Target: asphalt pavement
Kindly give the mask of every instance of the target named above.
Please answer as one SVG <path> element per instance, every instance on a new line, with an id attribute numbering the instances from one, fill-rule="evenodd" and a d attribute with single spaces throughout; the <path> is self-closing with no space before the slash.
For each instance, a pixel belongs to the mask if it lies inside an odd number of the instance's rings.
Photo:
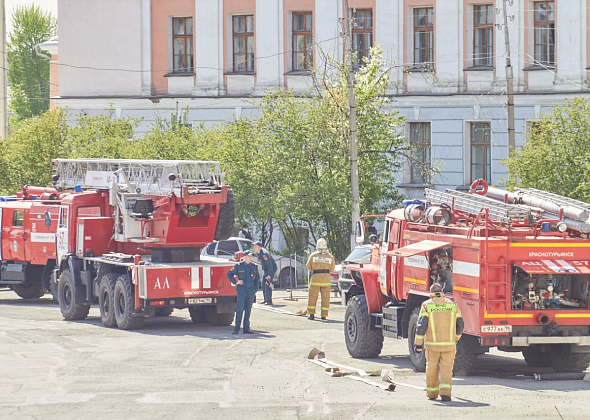
<path id="1" fill-rule="evenodd" d="M 333 298 L 328 322 L 310 321 L 302 317 L 255 308 L 251 320 L 255 335 L 231 335 L 231 328 L 192 324 L 187 310 L 177 310 L 168 318 L 149 318 L 141 331 L 126 331 L 104 328 L 100 322 L 98 308 L 92 307 L 87 321 L 63 322 L 59 309 L 49 298 L 27 301 L 6 290 L 0 290 L 0 419 L 54 419 L 58 420 L 115 419 L 390 419 L 587 419 L 590 415 L 590 382 L 578 381 L 535 382 L 531 374 L 552 370 L 529 368 L 519 353 L 494 352 L 480 357 L 476 376 L 454 379 L 453 402 L 428 401 L 424 392 L 415 388 L 424 386 L 425 374 L 414 372 L 408 359 L 406 341 L 386 339 L 380 358 L 367 360 L 352 359 L 348 354 L 343 339 L 344 309 L 338 297 Z M 323 350 L 331 361 L 367 371 L 391 370 L 396 381 L 411 386 L 399 386 L 393 393 L 346 377 L 329 377 L 321 367 L 305 360 L 313 347 Z M 285 299 L 290 294 L 275 290 L 274 306 L 281 311 L 295 312 L 307 306 L 305 290 L 294 291 L 295 301 Z"/>

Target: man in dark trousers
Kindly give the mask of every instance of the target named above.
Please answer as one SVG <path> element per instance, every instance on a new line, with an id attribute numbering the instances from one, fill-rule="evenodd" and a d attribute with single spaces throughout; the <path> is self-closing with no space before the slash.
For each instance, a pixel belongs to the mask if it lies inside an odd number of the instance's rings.
<path id="1" fill-rule="evenodd" d="M 252 252 L 247 250 L 244 253 L 244 260 L 232 268 L 227 275 L 232 284 L 236 285 L 237 295 L 237 306 L 235 320 L 235 326 L 232 333 L 237 334 L 240 329 L 243 316 L 243 334 L 250 334 L 254 333 L 250 329 L 250 316 L 252 305 L 255 299 L 256 292 L 260 287 L 260 277 L 257 266 L 252 261 Z"/>
<path id="2" fill-rule="evenodd" d="M 263 272 L 262 279 L 263 297 L 264 299 L 262 303 L 268 305 L 273 305 L 272 300 L 273 279 L 277 269 L 276 263 L 270 253 L 262 247 L 262 242 L 258 241 L 254 245 L 254 250 L 262 267 Z"/>

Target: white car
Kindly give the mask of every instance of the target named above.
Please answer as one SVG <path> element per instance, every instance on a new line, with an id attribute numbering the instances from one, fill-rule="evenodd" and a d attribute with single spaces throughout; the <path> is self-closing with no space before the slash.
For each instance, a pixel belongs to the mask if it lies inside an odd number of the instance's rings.
<path id="1" fill-rule="evenodd" d="M 273 256 L 277 265 L 277 270 L 272 282 L 282 288 L 291 288 L 296 287 L 297 283 L 301 283 L 307 276 L 307 270 L 303 261 L 295 258 Z M 243 253 L 246 249 L 253 252 L 253 241 L 243 238 L 231 237 L 226 240 L 216 241 L 208 245 L 202 249 L 201 255 L 212 256 L 225 259 L 232 259 L 236 253 Z M 255 257 L 253 261 L 258 261 Z"/>

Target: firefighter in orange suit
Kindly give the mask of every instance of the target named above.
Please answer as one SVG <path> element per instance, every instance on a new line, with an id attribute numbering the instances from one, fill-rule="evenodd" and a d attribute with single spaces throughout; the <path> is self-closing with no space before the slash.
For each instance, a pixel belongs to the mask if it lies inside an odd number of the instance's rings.
<path id="1" fill-rule="evenodd" d="M 422 352 L 422 347 L 425 346 L 427 363 L 426 374 L 427 397 L 432 400 L 436 399 L 440 395 L 442 401 L 451 401 L 452 375 L 456 351 L 456 342 L 460 339 L 464 326 L 462 315 L 455 303 L 443 296 L 443 290 L 440 284 L 434 283 L 430 289 L 430 299 L 422 304 L 416 331 L 414 346 L 418 352 Z"/>
<path id="2" fill-rule="evenodd" d="M 306 265 L 311 274 L 311 282 L 309 287 L 308 304 L 307 311 L 309 315 L 309 320 L 315 320 L 316 307 L 318 296 L 321 292 L 321 319 L 326 320 L 328 315 L 329 307 L 331 283 L 331 277 L 330 273 L 335 269 L 335 262 L 334 258 L 328 251 L 325 239 L 318 239 L 316 246 L 316 252 L 312 253 L 309 258 Z"/>

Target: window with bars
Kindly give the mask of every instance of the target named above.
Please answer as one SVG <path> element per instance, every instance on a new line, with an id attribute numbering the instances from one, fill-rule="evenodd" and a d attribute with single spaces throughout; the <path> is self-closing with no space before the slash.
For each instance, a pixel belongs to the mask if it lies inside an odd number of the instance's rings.
<path id="1" fill-rule="evenodd" d="M 410 124 L 410 144 L 412 151 L 411 172 L 411 183 L 416 184 L 427 184 L 429 180 L 428 178 L 431 167 L 431 125 L 427 122 L 414 122 Z"/>
<path id="2" fill-rule="evenodd" d="M 357 69 L 363 64 L 365 56 L 368 60 L 370 52 L 370 49 L 373 45 L 373 13 L 372 9 L 354 9 L 350 11 L 354 21 L 354 27 L 352 33 L 353 50 L 356 54 L 353 64 L 355 70 Z"/>
<path id="3" fill-rule="evenodd" d="M 173 48 L 173 71 L 178 73 L 193 72 L 194 68 L 193 41 L 193 17 L 174 17 L 172 20 L 173 32 L 172 36 Z"/>
<path id="4" fill-rule="evenodd" d="M 536 1 L 534 4 L 534 54 L 535 63 L 540 65 L 555 66 L 555 1 Z"/>
<path id="5" fill-rule="evenodd" d="M 433 8 L 413 8 L 413 24 L 414 46 L 414 66 L 432 68 L 434 63 L 434 54 L 433 12 Z"/>
<path id="6" fill-rule="evenodd" d="M 476 123 L 471 123 L 470 137 L 471 145 L 471 180 L 483 179 L 491 183 L 491 127 L 490 123 L 484 122 L 478 122 Z"/>
<path id="7" fill-rule="evenodd" d="M 474 5 L 474 36 L 473 40 L 474 62 L 474 66 L 493 66 L 493 62 L 494 8 L 492 4 L 487 5 Z"/>
<path id="8" fill-rule="evenodd" d="M 313 65 L 313 47 L 312 43 L 313 31 L 313 17 L 312 12 L 294 12 L 292 15 L 292 70 L 297 71 L 309 71 Z"/>
<path id="9" fill-rule="evenodd" d="M 240 15 L 232 17 L 233 37 L 233 72 L 254 72 L 254 15 Z"/>

